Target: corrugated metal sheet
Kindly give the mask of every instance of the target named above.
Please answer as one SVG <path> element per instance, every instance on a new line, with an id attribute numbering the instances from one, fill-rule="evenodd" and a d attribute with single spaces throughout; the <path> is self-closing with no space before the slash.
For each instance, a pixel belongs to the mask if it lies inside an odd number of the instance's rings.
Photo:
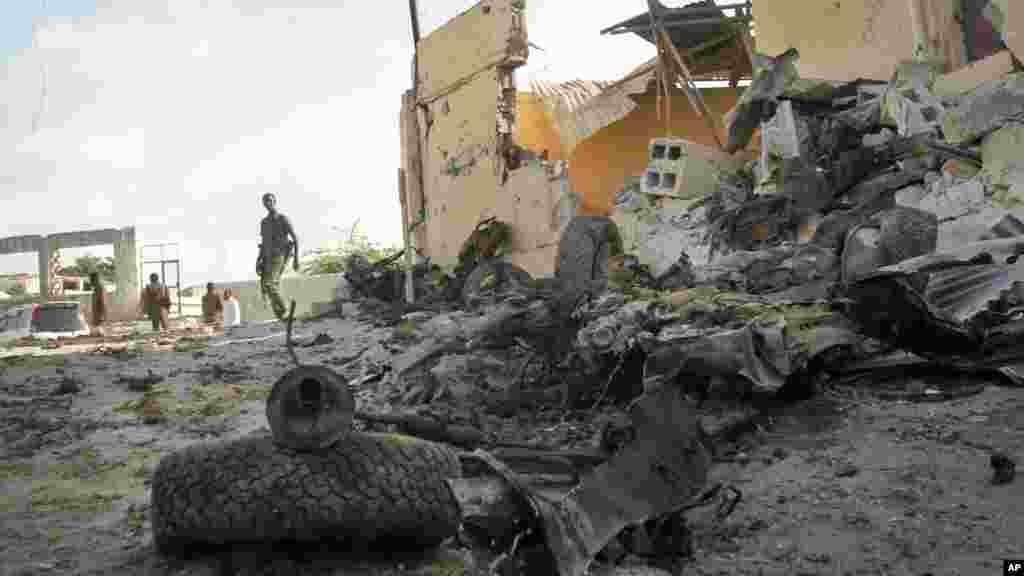
<path id="1" fill-rule="evenodd" d="M 622 119 L 638 106 L 629 96 L 646 92 L 648 82 L 653 76 L 653 70 L 625 82 L 585 81 L 581 80 L 559 83 L 531 81 L 531 90 L 542 98 L 551 117 L 559 131 L 563 145 L 567 154 L 571 153 L 578 143 L 588 138 L 602 128 Z"/>
<path id="2" fill-rule="evenodd" d="M 656 56 L 616 81 L 575 81 L 556 83 L 534 80 L 530 84 L 530 89 L 544 100 L 547 109 L 554 123 L 559 130 L 566 153 L 570 154 L 576 145 L 601 129 L 625 117 L 637 107 L 631 96 L 646 93 L 649 83 L 655 78 Z M 697 81 L 729 81 L 729 71 L 698 74 L 693 78 Z"/>

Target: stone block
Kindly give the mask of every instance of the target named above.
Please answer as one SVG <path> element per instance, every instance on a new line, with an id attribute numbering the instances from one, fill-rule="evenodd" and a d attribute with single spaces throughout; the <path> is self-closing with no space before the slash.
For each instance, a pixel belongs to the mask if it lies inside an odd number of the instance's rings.
<path id="1" fill-rule="evenodd" d="M 976 89 L 962 96 L 958 105 L 946 111 L 941 118 L 942 129 L 947 142 L 954 145 L 969 144 L 991 133 L 1010 122 L 1024 121 L 1024 73 L 1017 73 L 998 81 L 985 82 Z"/>
<path id="2" fill-rule="evenodd" d="M 959 96 L 976 89 L 984 82 L 998 80 L 1014 71 L 1013 57 L 1009 51 L 1004 50 L 937 78 L 933 86 L 933 91 L 938 97 L 949 98 Z"/>

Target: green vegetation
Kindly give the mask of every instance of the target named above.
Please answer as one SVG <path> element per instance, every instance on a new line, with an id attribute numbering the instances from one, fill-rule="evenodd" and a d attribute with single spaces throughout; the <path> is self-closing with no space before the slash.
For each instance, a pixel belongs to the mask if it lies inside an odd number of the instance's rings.
<path id="1" fill-rule="evenodd" d="M 54 465 L 43 479 L 33 483 L 30 501 L 33 512 L 39 513 L 52 512 L 101 512 L 110 510 L 113 501 L 129 495 L 145 495 L 145 474 L 139 472 L 149 466 L 154 466 L 159 460 L 159 452 L 147 449 L 133 450 L 125 461 L 120 463 L 103 463 L 94 448 L 83 448 L 71 456 L 70 461 Z"/>
<path id="2" fill-rule="evenodd" d="M 242 387 L 242 399 L 249 401 L 256 401 L 265 402 L 269 397 L 274 384 L 249 384 Z"/>
<path id="3" fill-rule="evenodd" d="M 34 468 L 32 462 L 4 462 L 0 464 L 0 481 L 5 481 L 10 480 L 31 478 Z"/>
<path id="4" fill-rule="evenodd" d="M 116 278 L 116 271 L 113 257 L 98 257 L 88 253 L 75 259 L 74 265 L 61 268 L 60 274 L 81 276 L 88 278 L 91 273 L 95 272 L 99 273 L 101 280 L 106 283 L 113 283 Z"/>
<path id="5" fill-rule="evenodd" d="M 174 343 L 174 350 L 177 352 L 193 352 L 201 350 L 205 350 L 208 346 L 209 336 L 182 336 Z"/>
<path id="6" fill-rule="evenodd" d="M 49 367 L 63 367 L 66 363 L 66 357 L 61 354 L 44 354 L 40 355 L 30 354 L 22 354 L 24 355 L 9 356 L 0 359 L 0 367 L 9 368 L 18 368 L 39 369 Z"/>
<path id="7" fill-rule="evenodd" d="M 253 389 L 244 388 L 241 398 L 233 396 L 228 392 L 229 388 L 223 385 L 193 386 L 191 390 L 191 400 L 181 401 L 176 398 L 173 385 L 167 383 L 154 386 L 140 398 L 119 403 L 113 409 L 115 413 L 140 415 L 157 410 L 160 414 L 186 417 L 199 416 L 235 415 L 240 411 L 240 400 L 265 400 L 269 395 L 269 387 L 263 388 L 258 385 Z"/>
<path id="8" fill-rule="evenodd" d="M 339 248 L 331 249 L 318 249 L 307 252 L 302 259 L 301 270 L 305 275 L 330 274 L 337 274 L 347 271 L 348 259 L 354 255 L 361 255 L 365 257 L 373 264 L 393 256 L 399 252 L 400 248 L 392 246 L 383 246 L 370 240 L 367 234 L 358 229 L 358 220 L 347 230 L 335 228 L 347 236 Z"/>
<path id="9" fill-rule="evenodd" d="M 411 320 L 403 320 L 398 323 L 394 329 L 393 334 L 394 337 L 400 339 L 408 339 L 415 338 L 417 334 L 418 322 Z"/>

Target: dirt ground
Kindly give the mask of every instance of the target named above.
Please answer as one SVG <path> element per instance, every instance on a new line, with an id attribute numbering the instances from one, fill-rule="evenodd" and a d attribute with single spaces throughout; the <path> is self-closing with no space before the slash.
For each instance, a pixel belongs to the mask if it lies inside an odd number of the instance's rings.
<path id="1" fill-rule="evenodd" d="M 910 403 L 825 395 L 762 417 L 759 432 L 742 438 L 727 461 L 717 464 L 712 475 L 741 489 L 744 499 L 725 522 L 714 522 L 708 509 L 691 512 L 696 556 L 685 565 L 684 574 L 844 575 L 849 574 L 976 575 L 1001 574 L 1003 558 L 1024 558 L 1024 479 L 997 486 L 991 484 L 990 451 L 999 450 L 1018 460 L 1024 453 L 1024 390 L 991 386 L 978 395 L 948 402 Z M 283 347 L 283 325 L 267 322 L 207 339 L 185 331 L 159 338 L 128 332 L 105 343 L 94 340 L 55 348 L 11 348 L 0 352 L 0 406 L 3 443 L 0 449 L 0 575 L 57 574 L 217 574 L 217 559 L 170 560 L 153 553 L 148 516 L 148 482 L 160 456 L 194 442 L 242 436 L 265 428 L 264 401 L 272 383 L 292 365 Z M 403 349 L 391 328 L 377 328 L 351 318 L 297 323 L 296 338 L 300 341 L 324 332 L 334 341 L 297 350 L 303 362 L 326 364 L 351 379 Z M 448 548 L 418 557 L 345 565 L 325 574 L 465 574 L 466 553 Z M 595 566 L 594 574 L 656 574 L 640 558 L 628 557 L 619 567 Z M 388 391 L 372 387 L 357 394 L 361 409 L 386 410 Z M 493 424 L 507 431 L 527 421 L 515 418 Z M 136 391 L 148 380 L 148 392 Z"/>

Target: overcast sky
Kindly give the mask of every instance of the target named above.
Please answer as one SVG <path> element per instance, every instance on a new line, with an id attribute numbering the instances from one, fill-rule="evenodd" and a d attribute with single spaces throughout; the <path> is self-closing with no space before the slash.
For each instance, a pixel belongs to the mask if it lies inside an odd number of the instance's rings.
<path id="1" fill-rule="evenodd" d="M 145 243 L 180 242 L 184 283 L 253 279 L 262 193 L 271 190 L 297 229 L 302 250 L 325 246 L 339 235 L 331 227 L 347 227 L 358 217 L 361 227 L 380 243 L 401 243 L 401 226 L 395 173 L 400 161 L 398 115 L 401 93 L 409 87 L 412 46 L 407 1 L 401 0 L 0 0 L 0 237 L 133 225 Z M 528 29 L 531 40 L 545 51 L 531 50 L 530 63 L 517 77 L 522 88 L 531 80 L 616 79 L 654 55 L 653 47 L 633 35 L 601 36 L 599 30 L 644 11 L 647 1 L 528 0 Z M 420 0 L 423 34 L 476 3 L 471 0 Z M 0 272 L 35 271 L 35 255 L 0 256 Z M 41 68 L 46 68 L 46 95 L 42 98 Z M 32 48 L 34 16 L 36 48 Z"/>

